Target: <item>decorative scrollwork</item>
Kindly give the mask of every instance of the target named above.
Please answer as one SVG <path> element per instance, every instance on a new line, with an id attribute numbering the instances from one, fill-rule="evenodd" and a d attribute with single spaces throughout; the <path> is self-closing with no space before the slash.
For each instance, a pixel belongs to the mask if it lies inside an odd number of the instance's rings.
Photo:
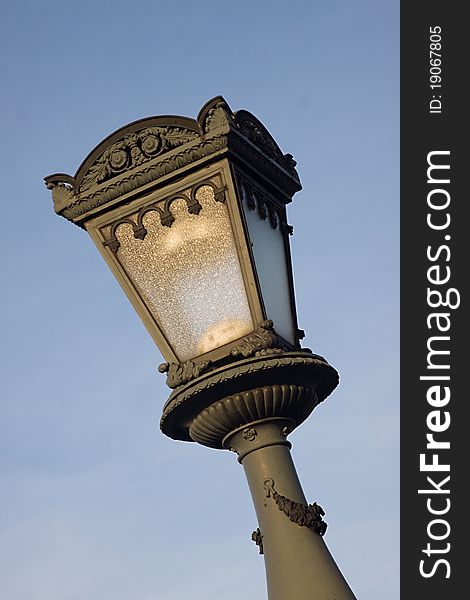
<path id="1" fill-rule="evenodd" d="M 70 183 L 66 182 L 56 181 L 48 181 L 46 178 L 46 184 L 47 188 L 51 190 L 53 200 L 54 204 L 54 210 L 59 213 L 72 202 L 74 201 L 74 191 L 73 187 Z"/>
<path id="2" fill-rule="evenodd" d="M 296 163 L 291 154 L 283 154 L 279 147 L 265 126 L 253 115 L 247 111 L 242 110 L 236 113 L 236 122 L 241 133 L 254 144 L 260 148 L 265 154 L 282 166 L 289 172 L 298 176 L 295 169 Z"/>
<path id="3" fill-rule="evenodd" d="M 177 127 L 149 127 L 140 131 L 128 133 L 125 137 L 106 149 L 100 157 L 89 167 L 80 184 L 80 193 L 91 187 L 102 183 L 126 170 L 135 168 L 163 153 L 194 140 L 198 137 L 196 132 Z"/>
<path id="4" fill-rule="evenodd" d="M 289 499 L 277 492 L 274 487 L 274 480 L 270 478 L 264 479 L 264 487 L 266 491 L 266 498 L 273 498 L 280 510 L 293 522 L 300 526 L 306 527 L 312 530 L 319 535 L 323 536 L 327 528 L 327 524 L 321 519 L 325 514 L 321 506 L 316 503 L 309 505 L 302 504 Z"/>
<path id="5" fill-rule="evenodd" d="M 283 154 L 271 135 L 258 119 L 245 110 L 234 113 L 222 97 L 215 97 L 204 106 L 196 120 L 185 117 L 153 117 L 127 125 L 109 136 L 94 149 L 82 163 L 74 177 L 67 175 L 54 175 L 46 177 L 46 185 L 53 191 L 54 207 L 57 213 L 82 227 L 90 212 L 122 196 L 155 182 L 160 178 L 198 161 L 203 161 L 224 150 L 229 150 L 235 154 L 244 156 L 254 170 L 263 174 L 280 189 L 286 202 L 302 187 L 291 155 Z M 278 217 L 283 217 L 270 212 L 268 206 L 268 217 L 274 229 Z M 223 202 L 223 194 L 215 198 Z"/>
<path id="6" fill-rule="evenodd" d="M 263 537 L 259 528 L 256 529 L 256 530 L 252 532 L 252 534 L 251 538 L 259 548 L 259 554 L 264 554 L 263 541 Z"/>
<path id="7" fill-rule="evenodd" d="M 158 371 L 161 373 L 167 373 L 167 380 L 166 382 L 169 387 L 173 389 L 178 387 L 194 379 L 208 370 L 211 364 L 210 360 L 197 363 L 193 361 L 189 360 L 181 364 L 177 363 L 164 363 L 158 366 Z"/>
<path id="8" fill-rule="evenodd" d="M 242 432 L 242 436 L 245 440 L 250 441 L 254 441 L 257 436 L 257 432 L 255 428 L 253 427 L 246 427 Z"/>
<path id="9" fill-rule="evenodd" d="M 228 125 L 233 119 L 225 102 L 221 101 L 209 110 L 207 116 L 205 120 L 205 131 L 207 131 Z"/>
<path id="10" fill-rule="evenodd" d="M 267 354 L 281 353 L 283 350 L 283 343 L 275 331 L 272 320 L 264 320 L 256 329 L 253 333 L 245 337 L 240 345 L 233 349 L 231 353 L 235 357 L 240 356 L 247 357 L 255 355 L 260 356 Z"/>
<path id="11" fill-rule="evenodd" d="M 138 168 L 132 169 L 125 169 L 119 177 L 106 178 L 98 187 L 91 187 L 71 196 L 68 202 L 54 206 L 57 213 L 70 220 L 80 218 L 89 211 L 105 204 L 110 201 L 139 187 L 147 184 L 192 162 L 225 148 L 227 144 L 227 135 L 217 134 L 209 139 L 202 138 L 199 142 L 188 145 L 184 144 L 180 149 L 171 152 L 158 154 L 154 160 L 147 161 Z M 51 176 L 45 178 L 48 188 Z"/>
<path id="12" fill-rule="evenodd" d="M 246 137 L 253 143 L 260 147 L 266 154 L 273 158 L 280 160 L 284 160 L 284 156 L 276 143 L 265 127 L 251 115 L 245 111 L 248 116 L 244 116 L 238 120 L 238 126 L 242 134 Z"/>

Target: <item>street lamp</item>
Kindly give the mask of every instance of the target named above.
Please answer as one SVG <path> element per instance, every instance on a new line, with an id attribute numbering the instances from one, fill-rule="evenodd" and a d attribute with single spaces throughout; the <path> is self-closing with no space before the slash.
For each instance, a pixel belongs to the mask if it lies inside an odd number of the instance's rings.
<path id="1" fill-rule="evenodd" d="M 173 390 L 162 411 L 161 430 L 169 437 L 236 452 L 246 474 L 260 525 L 252 536 L 265 560 L 269 600 L 343 600 L 355 598 L 321 538 L 326 530 L 323 509 L 315 503 L 308 506 L 292 461 L 288 436 L 338 384 L 337 372 L 321 357 L 299 346 L 304 333 L 298 329 L 293 286 L 286 206 L 301 187 L 292 155 L 283 154 L 269 132 L 251 113 L 243 110 L 233 113 L 220 95 L 206 103 L 196 119 L 166 115 L 144 119 L 123 127 L 102 141 L 84 160 L 74 177 L 58 173 L 44 179 L 53 196 L 55 212 L 88 231 L 166 360 L 158 369 L 167 375 L 167 384 Z"/>

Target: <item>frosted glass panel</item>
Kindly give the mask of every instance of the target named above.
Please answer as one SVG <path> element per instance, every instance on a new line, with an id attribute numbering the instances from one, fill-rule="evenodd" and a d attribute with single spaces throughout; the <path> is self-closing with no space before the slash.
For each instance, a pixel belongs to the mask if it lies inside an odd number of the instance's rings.
<path id="1" fill-rule="evenodd" d="M 197 198 L 202 207 L 198 215 L 190 214 L 186 202 L 179 199 L 172 202 L 170 209 L 175 219 L 170 227 L 162 226 L 157 211 L 150 211 L 143 217 L 143 225 L 148 230 L 144 240 L 135 239 L 131 225 L 123 224 L 116 229 L 116 235 L 121 245 L 117 253 L 117 257 L 159 325 L 180 361 L 184 361 L 228 343 L 253 331 L 253 325 L 226 205 L 215 200 L 211 186 L 204 186 L 197 191 Z"/>
<path id="2" fill-rule="evenodd" d="M 261 200 L 254 195 L 252 189 L 244 186 L 242 196 L 245 215 L 255 261 L 257 273 L 260 284 L 267 317 L 273 321 L 276 331 L 289 342 L 295 343 L 289 288 L 286 259 L 283 236 L 278 223 L 274 229 L 265 209 L 258 210 L 258 204 Z M 259 211 L 267 218 L 260 218 Z"/>

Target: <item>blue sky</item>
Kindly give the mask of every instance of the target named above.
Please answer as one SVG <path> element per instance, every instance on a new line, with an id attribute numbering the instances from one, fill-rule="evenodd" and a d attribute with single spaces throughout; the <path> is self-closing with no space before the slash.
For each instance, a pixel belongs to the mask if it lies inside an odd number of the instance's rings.
<path id="1" fill-rule="evenodd" d="M 308 333 L 303 343 L 328 359 L 340 371 L 340 386 L 291 437 L 293 454 L 306 495 L 324 507 L 329 528 L 324 539 L 360 600 L 395 600 L 398 596 L 399 451 L 398 284 L 399 5 L 385 0 L 278 2 L 146 2 L 36 2 L 19 0 L 4 7 L 0 27 L 2 153 L 2 394 L 0 406 L 0 594 L 6 600 L 103 600 L 205 600 L 223 595 L 226 600 L 266 598 L 263 562 L 250 538 L 257 524 L 243 472 L 232 454 L 166 439 L 157 427 L 168 389 L 156 368 L 162 358 L 85 232 L 53 214 L 51 197 L 41 178 L 55 172 L 74 173 L 87 153 L 109 133 L 136 119 L 159 114 L 195 116 L 207 99 L 222 93 L 234 111 L 245 107 L 265 123 L 285 153 L 293 153 L 304 188 L 289 208 L 299 326 Z"/>

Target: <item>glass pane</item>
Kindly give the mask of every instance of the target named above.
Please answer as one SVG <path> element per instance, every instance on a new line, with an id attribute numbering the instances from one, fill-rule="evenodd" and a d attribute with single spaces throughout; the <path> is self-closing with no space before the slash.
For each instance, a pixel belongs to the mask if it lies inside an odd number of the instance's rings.
<path id="1" fill-rule="evenodd" d="M 268 319 L 273 321 L 275 330 L 286 340 L 295 344 L 290 295 L 289 290 L 288 270 L 283 236 L 277 218 L 271 223 L 266 204 L 260 195 L 255 193 L 251 186 L 242 184 L 242 197 L 245 216 L 253 251 L 257 274 Z"/>
<path id="2" fill-rule="evenodd" d="M 143 218 L 143 224 L 148 232 L 143 240 L 135 238 L 130 224 L 121 224 L 116 231 L 116 236 L 121 244 L 116 256 L 159 325 L 180 361 L 188 360 L 246 335 L 254 329 L 226 204 L 215 200 L 211 186 L 202 186 L 197 193 L 197 199 L 202 207 L 198 215 L 189 213 L 187 203 L 182 199 L 173 200 L 170 209 L 174 219 L 170 227 L 162 225 L 157 211 L 148 211 Z"/>

